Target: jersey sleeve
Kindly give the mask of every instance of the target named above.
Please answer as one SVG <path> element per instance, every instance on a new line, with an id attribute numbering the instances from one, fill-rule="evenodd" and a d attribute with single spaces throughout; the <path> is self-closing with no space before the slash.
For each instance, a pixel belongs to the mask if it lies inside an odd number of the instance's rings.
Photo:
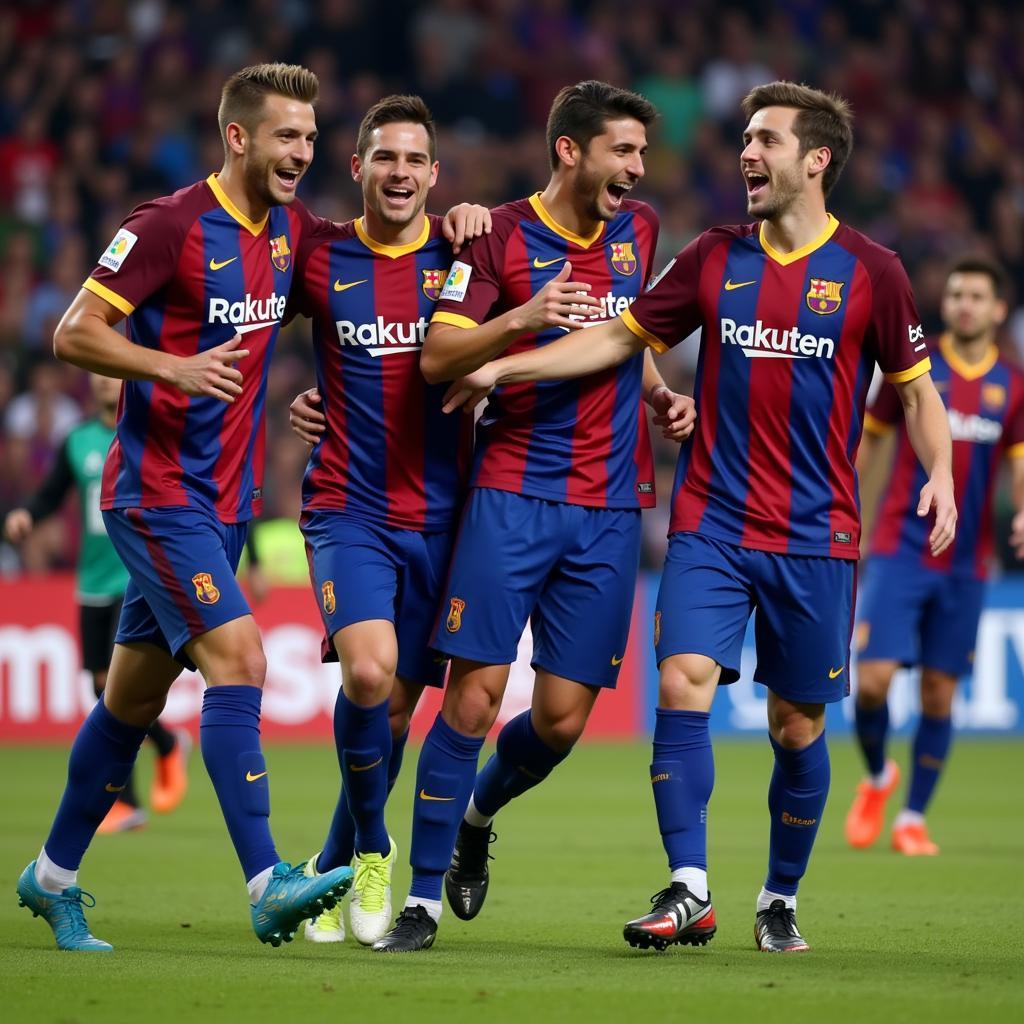
<path id="1" fill-rule="evenodd" d="M 121 225 L 110 244 L 99 259 L 97 267 L 82 286 L 104 299 L 128 316 L 144 301 L 161 290 L 174 275 L 188 225 L 166 204 L 155 201 L 138 206 Z"/>
<path id="2" fill-rule="evenodd" d="M 504 262 L 504 254 L 510 227 L 502 231 L 500 225 L 489 235 L 482 235 L 473 240 L 452 263 L 430 322 L 472 329 L 486 321 L 501 292 L 501 279 Z"/>
<path id="3" fill-rule="evenodd" d="M 1004 436 L 1005 451 L 1008 458 L 1015 459 L 1024 457 L 1024 385 L 1019 384 L 1014 389 L 1016 401 L 1007 421 Z"/>
<path id="4" fill-rule="evenodd" d="M 622 315 L 622 321 L 629 330 L 656 351 L 663 353 L 687 337 L 702 324 L 699 303 L 699 288 L 703 235 L 686 245 L 653 281 L 647 291 L 643 292 Z"/>
<path id="5" fill-rule="evenodd" d="M 885 380 L 865 413 L 864 424 L 864 429 L 872 434 L 881 435 L 887 434 L 904 419 L 903 405 L 895 386 Z"/>
<path id="6" fill-rule="evenodd" d="M 875 282 L 872 298 L 871 326 L 876 346 L 876 358 L 887 382 L 900 383 L 912 380 L 931 369 L 924 333 L 907 274 L 898 258 L 893 257 Z"/>

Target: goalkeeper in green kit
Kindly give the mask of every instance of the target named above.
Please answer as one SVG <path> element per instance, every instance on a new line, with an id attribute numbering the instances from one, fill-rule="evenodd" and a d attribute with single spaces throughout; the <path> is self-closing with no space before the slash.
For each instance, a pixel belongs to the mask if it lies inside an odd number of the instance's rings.
<path id="1" fill-rule="evenodd" d="M 83 667 L 90 673 L 97 698 L 104 689 L 123 599 L 129 576 L 106 534 L 100 510 L 101 480 L 107 453 L 114 436 L 121 381 L 90 374 L 90 385 L 97 409 L 96 417 L 76 426 L 65 438 L 49 473 L 36 494 L 21 507 L 8 512 L 4 525 L 5 538 L 17 545 L 29 535 L 36 523 L 58 511 L 71 488 L 77 488 L 81 521 L 81 539 L 76 578 L 76 598 L 79 608 Z M 156 813 L 168 813 L 177 807 L 187 790 L 186 757 L 191 744 L 186 732 L 175 735 L 156 720 L 147 731 L 158 752 L 150 803 Z M 99 833 L 113 833 L 142 827 L 147 819 L 135 792 L 133 775 L 129 777 L 121 793 L 99 829 Z"/>

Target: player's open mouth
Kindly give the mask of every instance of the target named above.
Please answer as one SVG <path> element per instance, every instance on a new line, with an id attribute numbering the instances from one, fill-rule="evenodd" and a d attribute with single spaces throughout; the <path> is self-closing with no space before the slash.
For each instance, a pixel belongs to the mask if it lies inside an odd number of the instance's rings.
<path id="1" fill-rule="evenodd" d="M 386 199 L 393 205 L 403 206 L 412 200 L 415 194 L 413 189 L 402 187 L 385 187 L 382 191 Z"/>
<path id="2" fill-rule="evenodd" d="M 613 206 L 617 207 L 621 204 L 622 200 L 634 186 L 629 182 L 612 182 L 607 187 L 607 192 Z"/>
<path id="3" fill-rule="evenodd" d="M 301 175 L 300 171 L 293 169 L 284 169 L 280 168 L 275 170 L 275 176 L 283 189 L 290 191 L 295 189 L 298 180 Z"/>
<path id="4" fill-rule="evenodd" d="M 751 198 L 759 194 L 768 187 L 768 177 L 762 174 L 750 172 L 745 175 L 748 197 Z"/>

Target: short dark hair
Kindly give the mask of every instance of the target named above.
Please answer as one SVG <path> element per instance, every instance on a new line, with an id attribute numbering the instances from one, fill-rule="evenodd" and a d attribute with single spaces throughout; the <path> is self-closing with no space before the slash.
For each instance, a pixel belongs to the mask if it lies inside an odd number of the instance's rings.
<path id="1" fill-rule="evenodd" d="M 431 161 L 436 160 L 436 130 L 431 112 L 423 99 L 415 95 L 400 95 L 396 94 L 382 98 L 367 111 L 359 127 L 356 146 L 357 155 L 362 159 L 370 146 L 370 137 L 374 130 L 388 124 L 406 122 L 422 125 L 426 130 L 429 141 L 429 153 Z"/>
<path id="2" fill-rule="evenodd" d="M 777 81 L 753 88 L 742 101 L 742 110 L 747 122 L 759 110 L 773 106 L 796 108 L 798 112 L 792 128 L 800 143 L 800 156 L 804 155 L 812 148 L 829 148 L 831 160 L 822 177 L 823 194 L 827 197 L 835 186 L 853 148 L 852 111 L 849 103 L 837 94 L 820 91 L 805 85 L 787 81 Z"/>
<path id="3" fill-rule="evenodd" d="M 562 88 L 553 101 L 547 123 L 546 134 L 551 168 L 557 169 L 559 161 L 555 146 L 557 139 L 563 136 L 569 137 L 585 151 L 594 137 L 602 134 L 608 121 L 629 118 L 635 119 L 647 128 L 657 117 L 657 111 L 653 104 L 639 94 L 597 80 L 588 80 Z"/>
<path id="4" fill-rule="evenodd" d="M 947 279 L 954 274 L 981 274 L 987 276 L 991 280 L 996 297 L 1003 297 L 1007 286 L 1008 278 L 1006 272 L 1000 263 L 994 259 L 982 254 L 969 254 L 959 258 L 950 264 L 947 274 Z"/>
<path id="5" fill-rule="evenodd" d="M 259 122 L 266 96 L 279 95 L 313 105 L 318 98 L 319 84 L 316 74 L 301 66 L 278 63 L 266 63 L 246 67 L 234 73 L 224 84 L 218 111 L 218 124 L 226 145 L 226 130 L 229 123 L 239 123 L 250 132 L 254 131 Z"/>

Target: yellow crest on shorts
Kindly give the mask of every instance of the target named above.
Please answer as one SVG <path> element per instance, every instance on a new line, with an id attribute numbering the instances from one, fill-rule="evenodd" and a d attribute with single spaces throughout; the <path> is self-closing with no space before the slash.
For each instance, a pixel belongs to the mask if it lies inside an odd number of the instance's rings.
<path id="1" fill-rule="evenodd" d="M 196 597 L 201 603 L 209 605 L 215 604 L 219 599 L 221 595 L 219 590 L 213 583 L 212 574 L 205 572 L 201 572 L 196 574 L 192 577 L 192 581 L 196 589 Z"/>
<path id="2" fill-rule="evenodd" d="M 336 600 L 334 590 L 334 584 L 332 580 L 328 580 L 323 583 L 321 588 L 322 592 L 322 602 L 325 613 L 329 615 L 333 614 L 336 609 Z"/>
<path id="3" fill-rule="evenodd" d="M 466 606 L 465 601 L 457 597 L 451 597 L 449 611 L 446 620 L 446 628 L 448 632 L 453 633 L 457 632 L 461 628 L 462 620 L 461 622 L 462 613 Z"/>
<path id="4" fill-rule="evenodd" d="M 661 635 L 661 611 L 656 611 L 654 617 L 653 640 L 656 647 L 659 644 Z"/>

